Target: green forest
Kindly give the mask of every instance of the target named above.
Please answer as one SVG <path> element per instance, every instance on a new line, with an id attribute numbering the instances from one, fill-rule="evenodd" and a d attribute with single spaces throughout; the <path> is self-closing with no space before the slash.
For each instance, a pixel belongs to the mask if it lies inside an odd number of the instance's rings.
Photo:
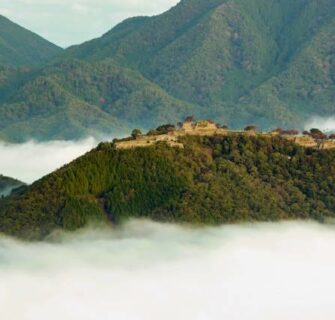
<path id="1" fill-rule="evenodd" d="M 63 50 L 55 46 L 2 17 L 0 21 L 0 139 L 19 142 L 27 140 L 75 139 L 87 136 L 120 135 L 134 127 L 147 130 L 168 122 L 175 123 L 189 114 L 203 119 L 210 118 L 237 129 L 251 123 L 266 130 L 278 127 L 302 129 L 307 121 L 314 116 L 331 117 L 334 113 L 335 71 L 334 31 L 335 27 L 335 2 L 331 0 L 184 0 L 165 13 L 152 17 L 137 17 L 128 19 L 116 26 L 101 37 Z"/>
<path id="2" fill-rule="evenodd" d="M 214 225 L 238 222 L 265 221 L 274 221 L 284 219 L 314 219 L 320 221 L 335 216 L 335 150 L 317 150 L 300 147 L 280 137 L 250 137 L 243 135 L 205 137 L 180 137 L 185 149 L 168 147 L 164 142 L 150 147 L 125 150 L 117 150 L 114 143 L 102 143 L 95 149 L 66 166 L 36 182 L 31 186 L 18 188 L 11 196 L 0 201 L 0 231 L 12 235 L 33 239 L 44 237 L 56 229 L 75 230 L 95 221 L 118 224 L 129 218 L 150 218 L 157 221 L 187 223 L 195 225 Z"/>
<path id="3" fill-rule="evenodd" d="M 20 67 L 36 65 L 41 65 L 49 61 L 56 56 L 62 53 L 62 49 L 32 32 L 16 24 L 0 14 L 0 65 L 3 65 L 15 67 Z"/>

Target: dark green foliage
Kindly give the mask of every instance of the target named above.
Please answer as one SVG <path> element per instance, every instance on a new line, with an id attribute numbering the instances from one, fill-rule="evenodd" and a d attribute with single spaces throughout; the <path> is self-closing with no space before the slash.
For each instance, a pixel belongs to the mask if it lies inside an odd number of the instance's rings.
<path id="1" fill-rule="evenodd" d="M 167 134 L 167 133 L 175 131 L 176 129 L 175 125 L 171 124 L 164 124 L 166 125 L 162 125 L 157 128 L 156 129 L 157 132 L 161 134 Z"/>
<path id="2" fill-rule="evenodd" d="M 10 234 L 28 237 L 42 237 L 57 228 L 74 229 L 84 226 L 88 221 L 111 221 L 117 223 L 129 217 L 145 217 L 163 221 L 213 224 L 230 223 L 241 221 L 270 221 L 282 219 L 303 219 L 310 218 L 320 220 L 335 216 L 335 151 L 305 149 L 279 137 L 270 138 L 233 135 L 226 137 L 181 137 L 186 149 L 172 148 L 163 143 L 151 147 L 126 150 L 116 150 L 113 143 L 101 143 L 96 149 L 43 179 L 5 199 L 0 202 L 0 231 Z"/>
<path id="3" fill-rule="evenodd" d="M 6 18 L 0 15 L 0 65 L 15 66 L 25 66 L 42 64 L 50 60 L 62 52 L 62 49 L 35 34 L 17 25 Z"/>
<path id="4" fill-rule="evenodd" d="M 247 126 L 246 126 L 244 130 L 247 131 L 257 131 L 257 126 L 253 125 L 249 125 Z"/>
<path id="5" fill-rule="evenodd" d="M 140 129 L 134 129 L 131 134 L 131 135 L 135 140 L 138 136 L 142 135 L 142 133 Z"/>
<path id="6" fill-rule="evenodd" d="M 76 197 L 72 198 L 66 198 L 65 204 L 60 213 L 61 224 L 64 229 L 69 230 L 75 230 L 83 227 L 89 223 L 96 222 L 107 222 L 107 217 L 96 202 L 97 201 L 90 201 L 84 198 L 82 199 Z"/>
<path id="7" fill-rule="evenodd" d="M 7 196 L 12 190 L 24 185 L 24 183 L 18 180 L 4 176 L 0 174 L 0 197 Z"/>
<path id="8" fill-rule="evenodd" d="M 145 131 L 156 127 L 160 123 L 175 123 L 190 113 L 201 119 L 211 118 L 232 128 L 242 128 L 249 123 L 254 123 L 261 129 L 271 129 L 277 127 L 302 129 L 307 119 L 315 115 L 330 116 L 334 114 L 335 70 L 334 32 L 335 28 L 335 2 L 331 0 L 184 0 L 163 15 L 129 19 L 118 25 L 102 37 L 68 49 L 54 59 L 50 65 L 37 70 L 17 70 L 0 68 L 0 139 L 20 141 L 31 138 L 42 140 L 53 139 L 71 139 L 89 135 L 125 133 L 135 126 Z M 1 39 L 0 35 L 0 65 L 1 61 Z"/>
<path id="9" fill-rule="evenodd" d="M 186 114 L 191 107 L 186 103 L 174 99 L 156 85 L 147 80 L 137 72 L 115 66 L 112 60 L 107 60 L 91 64 L 74 60 L 56 63 L 41 70 L 26 73 L 22 71 L 7 77 L 10 79 L 2 85 L 0 80 L 0 138 L 16 141 L 21 141 L 33 138 L 40 140 L 59 139 L 73 139 L 92 135 L 107 134 L 116 136 L 128 132 L 133 127 L 147 128 L 156 121 L 171 120 L 182 117 Z M 11 83 L 9 91 L 7 83 Z"/>
<path id="10" fill-rule="evenodd" d="M 335 2 L 331 0 L 220 0 L 209 1 L 203 0 L 183 0 L 174 8 L 160 16 L 128 20 L 113 29 L 101 38 L 70 48 L 65 55 L 93 61 L 111 57 L 119 64 L 138 70 L 145 76 L 162 87 L 173 96 L 202 107 L 195 109 L 194 114 L 199 118 L 214 118 L 233 127 L 241 127 L 248 123 L 254 123 L 263 128 L 279 126 L 287 126 L 301 127 L 308 117 L 317 114 L 327 116 L 334 115 L 335 67 L 334 33 L 335 27 Z"/>

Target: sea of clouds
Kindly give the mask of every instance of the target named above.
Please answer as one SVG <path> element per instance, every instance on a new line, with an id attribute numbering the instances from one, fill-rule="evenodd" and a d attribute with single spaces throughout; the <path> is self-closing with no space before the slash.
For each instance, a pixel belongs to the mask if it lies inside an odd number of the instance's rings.
<path id="1" fill-rule="evenodd" d="M 62 141 L 36 142 L 32 141 L 21 144 L 11 144 L 0 141 L 0 174 L 15 178 L 29 184 L 75 159 L 84 154 L 93 148 L 99 143 L 94 138 L 89 138 L 81 141 Z"/>
<path id="2" fill-rule="evenodd" d="M 197 229 L 172 225 L 157 224 L 146 221 L 133 221 L 117 229 L 91 229 L 72 234 L 55 236 L 46 243 L 27 243 L 0 236 L 0 319 L 13 320 L 136 320 L 169 320 L 173 319 L 218 320 L 226 319 L 233 320 L 331 320 L 335 318 L 334 290 L 335 286 L 335 226 L 303 222 L 227 226 L 215 228 Z"/>

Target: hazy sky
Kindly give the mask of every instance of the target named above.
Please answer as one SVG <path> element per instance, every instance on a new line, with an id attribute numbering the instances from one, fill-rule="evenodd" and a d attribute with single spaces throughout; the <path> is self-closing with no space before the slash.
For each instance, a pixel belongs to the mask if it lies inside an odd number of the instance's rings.
<path id="1" fill-rule="evenodd" d="M 160 13 L 168 9 L 180 1 L 178 0 L 0 0 L 0 14 L 4 15 L 21 25 L 41 35 L 51 41 L 64 47 L 75 44 L 100 36 L 112 27 L 126 18 L 141 15 L 152 15 Z"/>

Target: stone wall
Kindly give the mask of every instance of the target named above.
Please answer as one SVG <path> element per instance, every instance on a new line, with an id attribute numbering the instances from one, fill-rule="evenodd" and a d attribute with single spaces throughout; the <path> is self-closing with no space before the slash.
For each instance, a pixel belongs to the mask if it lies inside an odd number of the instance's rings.
<path id="1" fill-rule="evenodd" d="M 218 127 L 214 122 L 210 121 L 200 121 L 198 122 L 187 122 L 183 123 L 183 125 L 181 129 L 176 131 L 175 134 L 179 136 L 187 135 L 200 136 L 208 136 L 221 135 L 225 135 L 229 134 L 227 129 L 219 128 Z"/>
<path id="2" fill-rule="evenodd" d="M 118 149 L 128 149 L 140 147 L 147 147 L 163 141 L 172 147 L 184 148 L 184 145 L 178 141 L 178 138 L 186 135 L 195 136 L 213 136 L 218 135 L 222 136 L 233 135 L 260 136 L 269 137 L 278 136 L 279 132 L 257 132 L 253 130 L 248 131 L 230 130 L 222 128 L 218 128 L 216 124 L 211 121 L 201 121 L 197 122 L 185 122 L 180 129 L 170 132 L 166 134 L 149 136 L 140 136 L 133 140 L 126 140 L 115 143 Z M 282 135 L 283 138 L 293 142 L 300 146 L 308 148 L 325 149 L 335 149 L 335 140 L 327 140 L 320 142 L 316 141 L 313 137 L 306 135 L 302 136 L 292 135 Z"/>
<path id="3" fill-rule="evenodd" d="M 308 148 L 317 148 L 318 146 L 318 144 L 316 140 L 310 136 L 301 136 L 297 137 L 295 136 L 291 136 L 293 137 L 293 141 L 300 146 Z"/>
<path id="4" fill-rule="evenodd" d="M 165 135 L 149 136 L 141 136 L 134 140 L 121 141 L 116 143 L 116 148 L 119 149 L 127 149 L 144 147 L 148 147 L 160 142 L 164 142 L 168 144 L 169 146 L 174 147 L 184 148 L 183 144 L 178 142 L 176 136 L 169 134 L 163 134 Z"/>
<path id="5" fill-rule="evenodd" d="M 319 147 L 321 149 L 335 149 L 335 140 L 329 140 L 322 142 Z"/>
<path id="6" fill-rule="evenodd" d="M 335 149 L 335 140 L 328 140 L 318 141 L 316 140 L 312 137 L 307 135 L 301 136 L 291 136 L 287 135 L 289 136 L 282 136 L 286 139 L 292 141 L 298 145 L 307 148 L 327 149 Z"/>

